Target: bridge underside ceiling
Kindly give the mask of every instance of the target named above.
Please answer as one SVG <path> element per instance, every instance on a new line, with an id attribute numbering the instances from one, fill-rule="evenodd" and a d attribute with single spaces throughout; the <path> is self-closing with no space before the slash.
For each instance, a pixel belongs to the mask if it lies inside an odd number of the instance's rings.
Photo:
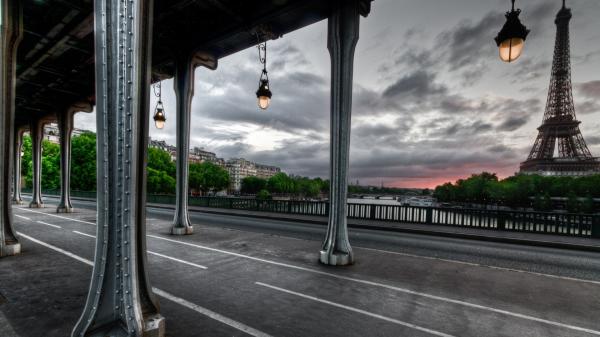
<path id="1" fill-rule="evenodd" d="M 82 100 L 94 100 L 94 37 L 93 0 L 23 0 L 23 39 L 19 47 L 17 59 L 16 125 L 26 125 L 31 118 L 52 116 L 72 104 Z M 275 38 L 327 18 L 331 1 L 315 0 L 203 0 L 154 0 L 153 70 L 154 79 L 173 77 L 175 53 L 207 52 L 217 58 L 221 58 L 257 44 L 256 27 L 265 27 L 272 33 L 271 38 Z M 368 14 L 371 0 L 364 0 L 361 7 L 363 16 Z"/>

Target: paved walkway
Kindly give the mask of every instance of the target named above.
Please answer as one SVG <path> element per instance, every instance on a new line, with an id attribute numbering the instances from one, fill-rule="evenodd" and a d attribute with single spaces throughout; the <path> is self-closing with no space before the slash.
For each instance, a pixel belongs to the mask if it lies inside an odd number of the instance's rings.
<path id="1" fill-rule="evenodd" d="M 486 266 L 354 246 L 360 257 L 356 265 L 340 268 L 324 267 L 315 260 L 321 241 L 290 238 L 283 229 L 276 235 L 195 223 L 195 235 L 180 237 L 169 236 L 170 215 L 160 216 L 153 214 L 148 223 L 148 244 L 151 281 L 159 297 L 169 336 L 416 336 L 538 336 L 543 337 L 600 336 L 600 279 L 589 280 Z M 75 214 L 57 215 L 53 207 L 36 210 L 15 207 L 16 226 L 23 244 L 23 254 L 0 259 L 0 293 L 7 299 L 0 307 L 0 332 L 10 328 L 20 336 L 67 336 L 83 308 L 88 287 L 94 250 L 95 210 L 78 209 Z M 598 261 L 596 253 L 584 253 L 580 261 Z M 551 254 L 548 249 L 535 254 Z M 515 250 L 515 259 L 523 253 Z"/>

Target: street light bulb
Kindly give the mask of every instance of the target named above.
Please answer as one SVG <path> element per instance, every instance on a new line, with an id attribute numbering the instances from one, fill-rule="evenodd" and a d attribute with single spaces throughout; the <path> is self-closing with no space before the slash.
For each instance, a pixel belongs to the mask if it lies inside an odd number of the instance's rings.
<path id="1" fill-rule="evenodd" d="M 514 61 L 519 58 L 522 53 L 524 45 L 524 40 L 521 38 L 515 37 L 517 38 L 511 38 L 507 39 L 500 43 L 499 48 L 499 54 L 502 61 L 506 62 L 510 62 Z"/>
<path id="2" fill-rule="evenodd" d="M 258 106 L 262 109 L 264 110 L 268 108 L 270 103 L 270 98 L 266 96 L 259 96 L 258 99 Z"/>
<path id="3" fill-rule="evenodd" d="M 259 85 L 259 87 L 256 93 L 256 95 L 258 99 L 258 105 L 261 109 L 265 110 L 269 107 L 272 94 L 269 88 L 269 83 L 267 79 L 261 79 Z"/>
<path id="4" fill-rule="evenodd" d="M 163 129 L 165 124 L 165 121 L 161 120 L 155 120 L 155 125 L 157 129 Z"/>
<path id="5" fill-rule="evenodd" d="M 160 100 L 157 104 L 156 110 L 155 114 L 153 118 L 154 119 L 156 128 L 160 129 L 164 128 L 165 123 L 166 119 L 162 105 L 163 104 Z"/>

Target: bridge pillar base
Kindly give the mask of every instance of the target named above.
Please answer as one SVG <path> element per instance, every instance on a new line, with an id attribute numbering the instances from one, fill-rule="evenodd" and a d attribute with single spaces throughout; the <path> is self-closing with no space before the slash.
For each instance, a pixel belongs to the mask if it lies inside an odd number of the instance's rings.
<path id="1" fill-rule="evenodd" d="M 159 314 L 157 314 L 146 318 L 144 324 L 143 337 L 161 337 L 165 336 L 165 320 L 163 316 Z"/>
<path id="2" fill-rule="evenodd" d="M 73 207 L 67 206 L 58 206 L 56 212 L 59 213 L 73 213 L 74 209 Z"/>
<path id="3" fill-rule="evenodd" d="M 319 261 L 323 264 L 327 265 L 336 266 L 352 265 L 354 262 L 354 258 L 352 253 L 342 253 L 344 252 L 329 253 L 328 251 L 322 250 L 320 252 L 320 256 Z"/>
<path id="4" fill-rule="evenodd" d="M 12 203 L 15 205 L 20 205 L 24 204 L 23 200 L 12 200 Z"/>
<path id="5" fill-rule="evenodd" d="M 189 227 L 172 227 L 171 230 L 171 234 L 174 235 L 189 235 L 193 234 L 193 227 L 191 226 L 187 226 Z"/>
<path id="6" fill-rule="evenodd" d="M 44 208 L 44 204 L 42 203 L 36 202 L 32 202 L 27 206 L 30 208 Z"/>
<path id="7" fill-rule="evenodd" d="M 21 253 L 21 244 L 19 243 L 13 243 L 15 244 L 10 244 L 2 246 L 2 251 L 0 252 L 0 256 L 12 256 L 17 255 Z"/>

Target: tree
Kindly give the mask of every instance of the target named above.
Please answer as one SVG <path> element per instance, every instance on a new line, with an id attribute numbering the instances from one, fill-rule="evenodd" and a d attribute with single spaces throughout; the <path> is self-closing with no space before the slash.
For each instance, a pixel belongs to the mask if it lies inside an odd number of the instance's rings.
<path id="1" fill-rule="evenodd" d="M 41 187 L 44 189 L 50 189 L 55 190 L 60 189 L 60 170 L 59 166 L 60 160 L 60 146 L 43 139 L 42 146 L 42 157 L 41 166 L 42 172 Z M 33 184 L 32 149 L 32 144 L 30 136 L 23 136 L 23 143 L 22 174 L 25 179 L 25 187 L 32 188 Z"/>
<path id="2" fill-rule="evenodd" d="M 96 134 L 91 132 L 86 132 L 78 136 L 72 137 L 71 162 L 71 188 L 74 190 L 89 191 L 96 191 Z"/>
<path id="3" fill-rule="evenodd" d="M 163 194 L 172 194 L 175 192 L 175 188 L 176 182 L 174 178 L 169 175 L 164 171 L 160 171 L 150 167 L 147 167 L 147 187 L 148 193 Z"/>
<path id="4" fill-rule="evenodd" d="M 189 177 L 190 187 L 201 191 L 204 193 L 211 191 L 219 191 L 228 187 L 229 183 L 229 173 L 224 169 L 217 165 L 210 162 L 204 162 L 199 164 L 190 164 L 190 168 Z"/>
<path id="5" fill-rule="evenodd" d="M 266 188 L 267 180 L 258 177 L 250 176 L 242 179 L 241 184 L 241 192 L 244 194 L 256 194 L 260 191 Z"/>
<path id="6" fill-rule="evenodd" d="M 267 182 L 267 190 L 273 193 L 294 193 L 295 189 L 295 185 L 293 180 L 286 174 L 282 172 L 280 172 L 269 178 Z"/>
<path id="7" fill-rule="evenodd" d="M 271 195 L 269 191 L 265 189 L 261 189 L 257 194 L 256 198 L 259 200 L 268 200 L 272 199 Z"/>
<path id="8" fill-rule="evenodd" d="M 171 156 L 168 152 L 161 149 L 150 147 L 152 148 L 148 148 L 148 162 L 147 167 L 155 170 L 164 172 L 168 175 L 174 178 L 176 174 L 176 169 L 175 162 L 171 158 Z"/>

